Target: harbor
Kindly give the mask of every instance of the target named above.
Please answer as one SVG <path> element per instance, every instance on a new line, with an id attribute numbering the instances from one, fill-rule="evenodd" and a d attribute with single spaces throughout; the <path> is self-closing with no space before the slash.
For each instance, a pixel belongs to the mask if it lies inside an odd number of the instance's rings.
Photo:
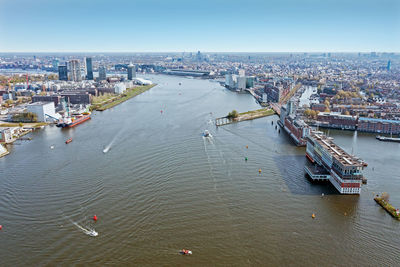
<path id="1" fill-rule="evenodd" d="M 69 265 L 74 263 L 108 265 L 181 265 L 183 260 L 194 266 L 221 265 L 241 266 L 269 264 L 275 266 L 317 265 L 396 266 L 400 251 L 397 245 L 400 224 L 374 202 L 376 192 L 391 191 L 390 203 L 395 207 L 400 207 L 400 181 L 397 176 L 397 163 L 400 159 L 398 143 L 379 142 L 372 134 L 330 130 L 329 136 L 345 151 L 353 153 L 370 164 L 363 172 L 368 179 L 368 185 L 362 186 L 360 195 L 341 195 L 330 182 L 315 183 L 304 177 L 305 148 L 296 146 L 287 135 L 275 128 L 278 117 L 273 115 L 218 127 L 214 123 L 216 118 L 225 116 L 235 108 L 239 113 L 260 108 L 251 95 L 231 92 L 214 82 L 163 75 L 148 75 L 158 85 L 150 90 L 103 112 L 96 112 L 94 117 L 76 127 L 59 129 L 54 124 L 30 133 L 31 141 L 24 141 L 23 145 L 10 146 L 10 154 L 0 159 L 0 209 L 2 229 L 0 235 L 2 246 L 9 249 L 0 251 L 1 263 L 6 266 L 27 265 Z M 94 227 L 99 237 L 88 236 L 69 219 L 86 229 Z M 177 254 L 183 248 L 194 252 L 188 257 Z M 208 139 L 203 136 L 205 128 L 212 135 Z M 91 219 L 95 213 L 98 217 L 97 223 Z M 260 248 L 269 253 L 257 253 Z M 64 144 L 71 137 L 72 143 Z"/>

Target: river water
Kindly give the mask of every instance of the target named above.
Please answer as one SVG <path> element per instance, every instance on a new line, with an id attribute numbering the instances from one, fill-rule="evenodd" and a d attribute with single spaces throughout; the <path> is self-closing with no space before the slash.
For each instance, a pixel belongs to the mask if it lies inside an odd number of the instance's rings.
<path id="1" fill-rule="evenodd" d="M 304 176 L 304 148 L 295 148 L 284 133 L 275 129 L 277 117 L 269 117 L 216 128 L 211 122 L 215 117 L 224 116 L 233 109 L 244 111 L 259 108 L 253 98 L 246 94 L 236 94 L 210 81 L 167 76 L 146 76 L 159 85 L 112 109 L 94 114 L 91 120 L 75 128 L 64 130 L 50 126 L 31 134 L 33 141 L 20 141 L 11 148 L 11 154 L 0 159 L 0 224 L 4 226 L 0 233 L 0 266 L 93 264 L 100 265 L 160 265 L 167 266 L 186 265 L 209 266 L 221 265 L 240 266 L 256 265 L 273 266 L 399 266 L 400 254 L 400 222 L 394 220 L 372 201 L 375 193 L 385 191 L 389 192 L 393 205 L 400 207 L 400 177 L 397 164 L 400 160 L 399 144 L 377 142 L 372 135 L 349 132 L 329 132 L 339 145 L 361 157 L 370 164 L 365 172 L 369 183 L 363 186 L 361 196 L 338 195 L 332 186 L 311 184 Z M 188 257 L 177 254 L 181 248 L 192 249 L 193 255 Z M 80 228 L 94 229 L 100 234 L 96 237 L 92 237 Z M 205 138 L 201 135 L 206 128 L 211 132 L 212 138 Z M 68 146 L 63 142 L 71 136 L 73 140 Z M 90 220 L 95 213 L 98 217 L 97 223 Z M 104 147 L 110 147 L 107 153 L 103 153 Z"/>

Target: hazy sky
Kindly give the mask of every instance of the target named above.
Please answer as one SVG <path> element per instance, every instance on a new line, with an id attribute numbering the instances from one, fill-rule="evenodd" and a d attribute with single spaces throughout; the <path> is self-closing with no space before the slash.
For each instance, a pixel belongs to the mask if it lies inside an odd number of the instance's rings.
<path id="1" fill-rule="evenodd" d="M 345 51 L 366 52 L 375 51 L 400 52 L 400 0 L 239 0 L 58 0 L 0 0 L 0 52 L 15 51 L 81 51 L 96 52 L 100 51 L 123 52 L 198 51 L 276 52 Z"/>

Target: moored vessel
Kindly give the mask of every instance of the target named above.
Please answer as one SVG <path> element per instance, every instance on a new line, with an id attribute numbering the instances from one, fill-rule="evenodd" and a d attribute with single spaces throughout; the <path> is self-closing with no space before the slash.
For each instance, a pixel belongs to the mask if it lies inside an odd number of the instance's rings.
<path id="1" fill-rule="evenodd" d="M 376 135 L 376 139 L 380 140 L 378 141 L 394 142 L 400 142 L 400 138 L 388 137 L 378 135 L 377 137 Z"/>

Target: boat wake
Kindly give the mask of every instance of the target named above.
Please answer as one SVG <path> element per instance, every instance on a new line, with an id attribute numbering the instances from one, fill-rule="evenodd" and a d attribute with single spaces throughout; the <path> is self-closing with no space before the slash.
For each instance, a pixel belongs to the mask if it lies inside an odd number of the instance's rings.
<path id="1" fill-rule="evenodd" d="M 76 222 L 71 221 L 74 225 L 84 233 L 87 235 L 94 237 L 98 236 L 98 231 L 97 233 L 94 229 L 86 228 L 83 227 Z"/>
<path id="2" fill-rule="evenodd" d="M 103 152 L 104 154 L 108 152 L 109 152 L 109 151 L 115 142 L 119 137 L 123 131 L 125 129 L 121 129 L 113 138 L 109 144 L 104 147 Z"/>

